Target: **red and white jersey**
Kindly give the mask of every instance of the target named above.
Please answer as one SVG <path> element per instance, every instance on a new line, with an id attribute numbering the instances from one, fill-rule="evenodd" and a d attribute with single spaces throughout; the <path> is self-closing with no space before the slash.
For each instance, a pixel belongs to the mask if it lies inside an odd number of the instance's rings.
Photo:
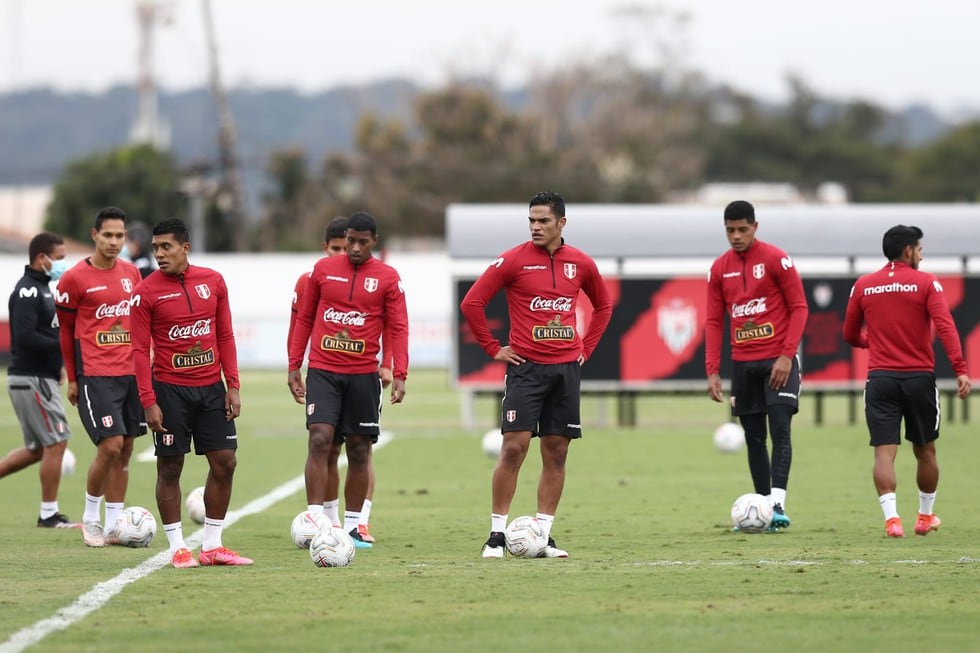
<path id="1" fill-rule="evenodd" d="M 864 275 L 857 280 L 852 288 L 846 312 L 843 333 L 845 340 L 854 347 L 867 348 L 869 352 L 868 370 L 935 372 L 932 325 L 936 326 L 936 331 L 957 376 L 968 373 L 958 334 L 940 283 L 934 275 L 917 270 L 901 262 L 889 262 L 880 270 Z"/>
<path id="2" fill-rule="evenodd" d="M 295 322 L 289 344 L 289 370 L 299 369 L 302 365 L 307 345 L 311 342 L 308 367 L 343 374 L 361 374 L 378 370 L 378 358 L 382 333 L 389 339 L 393 378 L 405 380 L 408 369 L 408 324 L 407 307 L 401 281 L 396 269 L 373 257 L 355 267 L 347 256 L 325 257 L 317 262 L 301 295 L 295 312 Z"/>
<path id="3" fill-rule="evenodd" d="M 89 257 L 72 266 L 59 280 L 55 296 L 61 329 L 60 343 L 68 380 L 74 382 L 81 376 L 124 376 L 134 374 L 131 344 L 130 303 L 135 287 L 142 281 L 138 268 L 126 261 L 116 258 L 112 268 L 103 270 L 94 266 Z"/>
<path id="4" fill-rule="evenodd" d="M 544 248 L 528 241 L 501 254 L 479 277 L 463 298 L 460 308 L 475 339 L 492 359 L 503 347 L 489 329 L 485 309 L 490 300 L 503 288 L 506 294 L 510 324 L 509 345 L 513 351 L 528 360 L 548 364 L 574 362 L 583 354 L 587 360 L 591 356 L 611 318 L 612 304 L 595 262 L 581 250 L 563 243 L 551 254 Z M 586 335 L 581 339 L 576 328 L 576 306 L 581 290 L 593 305 L 594 312 Z"/>
<path id="5" fill-rule="evenodd" d="M 170 275 L 157 270 L 144 279 L 136 288 L 132 302 L 133 355 L 141 402 L 144 408 L 157 402 L 152 385 L 153 379 L 170 384 L 195 387 L 211 385 L 220 381 L 223 375 L 228 388 L 240 388 L 236 347 L 226 285 L 222 275 L 212 269 L 190 265 L 181 275 Z M 151 347 L 153 351 L 152 370 L 150 360 Z"/>
<path id="6" fill-rule="evenodd" d="M 713 262 L 708 276 L 705 333 L 705 362 L 707 375 L 719 374 L 725 315 L 729 317 L 732 359 L 736 361 L 750 361 L 776 358 L 781 355 L 795 357 L 804 332 L 808 315 L 808 307 L 800 276 L 791 259 L 782 249 L 756 239 L 746 252 L 728 251 Z"/>

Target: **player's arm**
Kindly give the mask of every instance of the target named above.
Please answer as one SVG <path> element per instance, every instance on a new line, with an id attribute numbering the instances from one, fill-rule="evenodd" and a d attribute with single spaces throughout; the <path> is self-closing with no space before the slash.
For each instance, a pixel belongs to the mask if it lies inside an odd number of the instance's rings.
<path id="1" fill-rule="evenodd" d="M 295 315 L 295 324 L 289 343 L 289 353 L 287 369 L 287 385 L 296 403 L 305 403 L 305 384 L 302 377 L 301 369 L 313 328 L 314 318 L 321 294 L 320 284 L 315 281 L 318 264 L 314 270 L 299 301 Z"/>
<path id="2" fill-rule="evenodd" d="M 938 280 L 933 279 L 927 294 L 927 310 L 934 325 L 939 339 L 951 363 L 954 372 L 957 376 L 966 375 L 967 365 L 963 355 L 961 342 L 952 316 Z"/>
<path id="3" fill-rule="evenodd" d="M 389 387 L 393 379 L 393 366 L 391 350 L 391 337 L 390 330 L 386 321 L 382 331 L 381 342 L 381 362 L 379 368 L 379 377 L 381 380 L 383 389 Z"/>
<path id="4" fill-rule="evenodd" d="M 586 276 L 582 288 L 593 307 L 593 312 L 588 331 L 583 339 L 583 358 L 579 364 L 590 358 L 608 325 L 611 319 L 613 307 L 611 299 L 603 279 L 599 273 L 595 262 L 590 259 L 585 267 Z"/>
<path id="5" fill-rule="evenodd" d="M 9 315 L 11 332 L 16 340 L 18 347 L 40 352 L 50 352 L 60 346 L 59 336 L 38 330 L 39 318 L 44 307 L 44 299 L 38 295 L 33 297 L 22 295 L 19 289 Z"/>
<path id="6" fill-rule="evenodd" d="M 467 292 L 460 304 L 460 309 L 467 324 L 476 341 L 489 356 L 496 359 L 502 348 L 501 343 L 493 335 L 489 328 L 485 311 L 488 303 L 504 285 L 506 278 L 506 268 L 505 257 L 501 256 L 496 259 L 477 279 Z"/>
<path id="7" fill-rule="evenodd" d="M 144 292 L 143 283 L 134 292 L 131 302 L 130 319 L 131 349 L 140 402 L 144 410 L 147 427 L 156 433 L 165 431 L 162 412 L 156 400 L 156 396 L 152 384 L 151 357 L 152 338 L 151 333 L 151 321 L 152 309 L 148 300 L 152 292 Z"/>
<path id="8" fill-rule="evenodd" d="M 721 402 L 724 400 L 722 383 L 720 375 L 720 364 L 725 312 L 723 294 L 721 284 L 721 273 L 717 263 L 712 266 L 709 274 L 706 292 L 705 336 L 705 363 L 709 395 L 713 401 Z"/>
<path id="9" fill-rule="evenodd" d="M 383 337 L 386 332 L 390 335 L 392 363 L 391 403 L 400 403 L 404 398 L 406 391 L 405 381 L 407 377 L 409 360 L 408 331 L 408 317 L 406 300 L 401 281 L 396 274 L 394 282 L 390 284 L 386 294 L 385 319 L 382 330 Z"/>
<path id="10" fill-rule="evenodd" d="M 57 307 L 60 327 L 59 331 L 60 345 L 63 360 L 65 375 L 68 383 L 67 390 L 67 398 L 71 405 L 76 406 L 78 398 L 77 369 L 76 362 L 76 346 L 75 331 L 77 312 L 73 309 L 59 305 Z"/>
<path id="11" fill-rule="evenodd" d="M 225 410 L 226 420 L 230 421 L 241 415 L 240 380 L 237 359 L 237 349 L 234 334 L 227 289 L 224 279 L 219 276 L 215 321 L 216 325 L 217 346 L 221 368 L 227 388 L 225 398 Z"/>
<path id="12" fill-rule="evenodd" d="M 300 276 L 295 283 L 290 310 L 289 324 L 288 326 L 286 347 L 288 356 L 289 345 L 294 331 L 296 319 L 297 307 L 301 300 L 305 289 L 305 281 L 310 275 L 306 274 Z"/>
<path id="13" fill-rule="evenodd" d="M 845 341 L 853 347 L 858 348 L 868 348 L 868 337 L 866 331 L 863 330 L 864 318 L 860 292 L 856 292 L 858 285 L 856 282 L 852 287 L 845 313 L 845 317 L 842 331 Z"/>
<path id="14" fill-rule="evenodd" d="M 780 272 L 778 276 L 781 292 L 788 310 L 788 322 L 785 337 L 780 355 L 774 363 L 771 371 L 769 383 L 770 387 L 777 390 L 786 386 L 792 369 L 793 359 L 796 355 L 805 330 L 808 313 L 808 305 L 800 276 L 797 269 L 788 255 L 784 255 L 778 262 Z"/>

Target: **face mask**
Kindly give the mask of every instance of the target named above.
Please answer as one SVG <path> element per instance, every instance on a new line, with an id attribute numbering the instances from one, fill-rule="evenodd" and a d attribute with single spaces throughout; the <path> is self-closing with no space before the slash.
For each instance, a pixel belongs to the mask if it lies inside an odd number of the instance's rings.
<path id="1" fill-rule="evenodd" d="M 63 274 L 68 270 L 68 263 L 66 259 L 54 260 L 46 256 L 51 263 L 51 268 L 45 271 L 52 281 L 56 281 L 60 279 Z"/>

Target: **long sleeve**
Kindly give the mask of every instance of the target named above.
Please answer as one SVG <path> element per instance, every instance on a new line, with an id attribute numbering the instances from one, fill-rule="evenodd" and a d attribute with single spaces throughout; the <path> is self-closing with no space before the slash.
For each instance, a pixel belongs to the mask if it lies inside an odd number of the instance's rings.
<path id="1" fill-rule="evenodd" d="M 313 283 L 311 278 L 296 308 L 294 325 L 289 341 L 288 354 L 288 370 L 296 370 L 301 369 L 313 327 L 314 315 L 320 299 L 320 291 L 319 284 Z"/>
<path id="2" fill-rule="evenodd" d="M 590 358 L 609 323 L 612 316 L 612 303 L 605 285 L 594 263 L 590 267 L 590 272 L 583 289 L 593 306 L 593 313 L 589 328 L 583 339 L 583 353 L 586 360 Z"/>
<path id="3" fill-rule="evenodd" d="M 963 354 L 961 342 L 952 316 L 942 293 L 936 292 L 933 286 L 930 290 L 927 301 L 927 309 L 931 319 L 936 328 L 937 334 L 950 361 L 954 372 L 958 376 L 967 374 L 967 365 Z"/>
<path id="4" fill-rule="evenodd" d="M 227 288 L 222 279 L 218 299 L 216 313 L 216 331 L 217 345 L 222 372 L 228 388 L 240 388 L 240 381 L 237 357 L 237 349 L 234 334 Z"/>
<path id="5" fill-rule="evenodd" d="M 58 312 L 60 331 L 60 346 L 68 382 L 73 382 L 77 381 L 77 370 L 75 354 L 75 333 L 76 311 L 59 307 Z"/>
<path id="6" fill-rule="evenodd" d="M 864 320 L 863 309 L 861 305 L 860 296 L 855 294 L 856 285 L 852 286 L 851 295 L 847 305 L 843 327 L 843 337 L 852 347 L 859 348 L 868 348 L 868 340 L 867 333 L 863 330 Z"/>
<path id="7" fill-rule="evenodd" d="M 133 361 L 141 405 L 146 408 L 156 403 L 156 398 L 152 383 L 152 373 L 150 353 L 152 345 L 151 336 L 151 311 L 149 307 L 144 301 L 144 297 L 140 294 L 134 294 L 133 301 L 131 305 L 131 340 Z M 140 287 L 136 287 L 139 293 Z"/>
<path id="8" fill-rule="evenodd" d="M 390 339 L 390 354 L 392 358 L 392 374 L 394 378 L 403 380 L 407 378 L 409 360 L 408 353 L 409 349 L 408 340 L 408 321 L 407 304 L 400 280 L 390 285 L 386 299 L 386 317 L 382 332 L 382 345 L 386 339 Z"/>
<path id="9" fill-rule="evenodd" d="M 491 358 L 495 357 L 502 347 L 499 341 L 493 335 L 489 328 L 485 310 L 490 300 L 503 286 L 505 278 L 502 259 L 496 259 L 501 262 L 493 264 L 478 278 L 465 295 L 460 305 L 461 310 L 468 326 L 478 344 Z"/>
<path id="10" fill-rule="evenodd" d="M 720 374 L 722 344 L 724 333 L 724 319 L 725 311 L 722 293 L 720 276 L 713 265 L 707 284 L 707 292 L 705 322 L 705 366 L 707 375 Z"/>
<path id="11" fill-rule="evenodd" d="M 791 357 L 796 355 L 805 330 L 809 312 L 808 305 L 800 276 L 795 266 L 783 268 L 780 278 L 780 285 L 789 315 L 785 338 L 780 354 Z"/>

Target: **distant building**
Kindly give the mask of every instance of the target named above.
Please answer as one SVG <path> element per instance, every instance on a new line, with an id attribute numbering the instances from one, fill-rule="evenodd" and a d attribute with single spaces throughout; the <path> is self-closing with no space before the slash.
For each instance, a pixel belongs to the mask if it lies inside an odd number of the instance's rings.
<path id="1" fill-rule="evenodd" d="M 21 253 L 26 251 L 26 246 L 32 236 L 41 231 L 47 206 L 51 202 L 53 193 L 51 186 L 0 186 L 0 252 Z"/>

